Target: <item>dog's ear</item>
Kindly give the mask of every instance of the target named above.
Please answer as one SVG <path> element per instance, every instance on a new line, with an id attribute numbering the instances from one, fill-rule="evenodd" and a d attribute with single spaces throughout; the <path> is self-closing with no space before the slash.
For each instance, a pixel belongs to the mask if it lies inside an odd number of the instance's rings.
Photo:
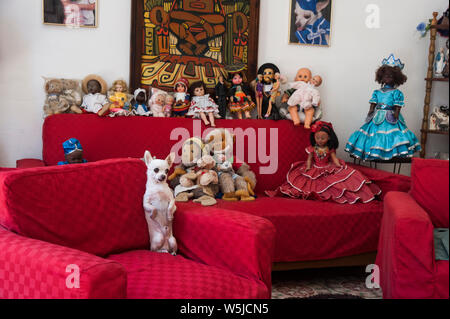
<path id="1" fill-rule="evenodd" d="M 321 12 L 324 9 L 329 5 L 330 0 L 324 0 L 326 1 L 318 2 L 316 8 L 317 12 Z"/>
<path id="2" fill-rule="evenodd" d="M 149 166 L 152 160 L 152 157 L 150 152 L 149 151 L 145 151 L 144 158 L 144 162 L 145 162 L 147 166 Z"/>
<path id="3" fill-rule="evenodd" d="M 167 156 L 166 160 L 169 165 L 170 168 L 173 164 L 175 159 L 175 153 L 171 152 L 173 153 L 171 153 Z"/>

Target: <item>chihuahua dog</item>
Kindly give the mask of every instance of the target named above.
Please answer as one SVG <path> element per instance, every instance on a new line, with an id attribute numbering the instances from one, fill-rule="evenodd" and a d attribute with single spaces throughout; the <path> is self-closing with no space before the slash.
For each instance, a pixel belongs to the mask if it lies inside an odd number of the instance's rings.
<path id="1" fill-rule="evenodd" d="M 164 160 L 153 159 L 150 152 L 146 151 L 144 155 L 144 161 L 147 167 L 147 177 L 146 190 L 143 199 L 143 205 L 148 226 L 150 238 L 150 247 L 151 251 L 170 253 L 176 256 L 177 248 L 177 243 L 173 234 L 172 223 L 174 218 L 174 214 L 176 210 L 175 199 L 172 191 L 166 182 L 170 168 L 174 161 L 176 154 L 172 153 Z"/>

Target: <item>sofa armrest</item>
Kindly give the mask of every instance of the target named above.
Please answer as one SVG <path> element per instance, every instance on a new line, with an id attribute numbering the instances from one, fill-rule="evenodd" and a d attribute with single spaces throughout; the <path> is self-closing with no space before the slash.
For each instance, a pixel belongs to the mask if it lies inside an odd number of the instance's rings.
<path id="1" fill-rule="evenodd" d="M 428 215 L 415 201 L 409 194 L 400 192 L 391 192 L 386 195 L 384 202 L 384 211 L 381 226 L 376 264 L 380 267 L 381 285 L 383 292 L 384 298 L 431 298 L 433 294 L 435 261 L 434 254 L 433 225 Z"/>
<path id="2" fill-rule="evenodd" d="M 347 163 L 348 166 L 358 170 L 366 176 L 373 182 L 381 188 L 382 192 L 382 199 L 389 191 L 406 192 L 410 191 L 411 186 L 411 177 L 399 174 L 396 174 L 377 169 L 351 163 Z"/>
<path id="3" fill-rule="evenodd" d="M 27 168 L 42 167 L 46 166 L 44 162 L 42 160 L 36 159 L 21 159 L 16 161 L 16 168 Z"/>
<path id="4" fill-rule="evenodd" d="M 20 236 L 7 230 L 0 226 L 0 298 L 17 299 L 61 299 L 122 298 L 126 298 L 126 274 L 124 269 L 120 264 L 80 251 Z M 79 275 L 79 289 L 77 283 L 77 271 Z"/>
<path id="5" fill-rule="evenodd" d="M 178 209 L 175 214 L 174 225 L 174 233 L 178 242 L 179 252 L 191 259 L 210 265 L 226 269 L 234 273 L 249 279 L 261 281 L 267 286 L 270 298 L 271 286 L 271 272 L 274 252 L 275 228 L 271 222 L 263 218 L 235 211 L 225 210 L 212 207 L 190 207 L 177 204 Z"/>

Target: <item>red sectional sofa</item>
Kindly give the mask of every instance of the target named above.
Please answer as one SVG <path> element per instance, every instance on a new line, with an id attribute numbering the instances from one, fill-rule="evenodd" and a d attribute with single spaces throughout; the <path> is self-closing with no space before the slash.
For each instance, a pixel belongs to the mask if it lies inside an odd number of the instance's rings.
<path id="1" fill-rule="evenodd" d="M 142 205 L 146 179 L 146 166 L 140 159 L 113 159 L 84 164 L 33 168 L 0 171 L 0 298 L 36 298 L 40 299 L 81 298 L 198 299 L 271 298 L 271 269 L 273 257 L 275 228 L 268 220 L 253 215 L 219 209 L 209 210 L 199 207 L 192 209 L 177 209 L 174 231 L 179 247 L 179 255 L 150 252 L 149 247 L 149 235 Z"/>
<path id="2" fill-rule="evenodd" d="M 259 198 L 253 202 L 225 202 L 219 200 L 217 205 L 206 209 L 212 212 L 223 209 L 243 212 L 270 220 L 277 230 L 275 244 L 274 269 L 282 269 L 363 264 L 373 263 L 375 259 L 383 207 L 383 202 L 375 201 L 365 204 L 343 205 L 330 202 L 323 202 L 282 198 L 269 198 L 262 194 L 267 190 L 273 190 L 282 183 L 292 163 L 306 158 L 305 148 L 309 142 L 309 132 L 302 127 L 294 127 L 290 121 L 250 120 L 217 120 L 217 126 L 232 129 L 236 136 L 236 157 L 248 163 L 257 175 L 258 181 L 256 189 Z M 62 144 L 68 138 L 75 137 L 79 139 L 84 149 L 85 158 L 91 162 L 107 159 L 128 157 L 142 158 L 145 150 L 150 150 L 153 155 L 159 158 L 165 158 L 174 145 L 178 146 L 187 138 L 205 133 L 205 128 L 199 120 L 176 118 L 121 117 L 117 118 L 102 118 L 95 115 L 78 115 L 64 114 L 47 117 L 43 126 L 43 161 L 23 160 L 18 161 L 18 167 L 41 165 L 54 165 L 64 159 Z M 357 165 L 349 164 L 360 170 L 381 187 L 383 195 L 390 191 L 408 191 L 410 187 L 409 177 Z M 198 208 L 198 204 L 190 203 L 179 203 L 178 208 L 182 211 Z"/>

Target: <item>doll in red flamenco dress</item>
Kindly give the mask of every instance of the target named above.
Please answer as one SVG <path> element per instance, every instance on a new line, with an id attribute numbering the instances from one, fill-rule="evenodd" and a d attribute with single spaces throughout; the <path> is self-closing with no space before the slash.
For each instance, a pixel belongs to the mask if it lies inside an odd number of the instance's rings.
<path id="1" fill-rule="evenodd" d="M 367 203 L 375 199 L 377 195 L 381 194 L 381 189 L 370 181 L 367 177 L 357 170 L 347 166 L 345 162 L 337 157 L 335 152 L 339 144 L 338 139 L 334 131 L 331 123 L 323 122 L 319 122 L 312 126 L 310 138 L 311 145 L 305 149 L 308 156 L 307 161 L 301 161 L 293 164 L 287 175 L 287 181 L 274 191 L 266 191 L 266 194 L 271 197 L 279 195 L 285 195 L 292 198 L 309 199 L 315 199 L 325 201 L 331 200 L 342 204 L 346 203 L 353 204 L 359 201 L 363 203 Z"/>

